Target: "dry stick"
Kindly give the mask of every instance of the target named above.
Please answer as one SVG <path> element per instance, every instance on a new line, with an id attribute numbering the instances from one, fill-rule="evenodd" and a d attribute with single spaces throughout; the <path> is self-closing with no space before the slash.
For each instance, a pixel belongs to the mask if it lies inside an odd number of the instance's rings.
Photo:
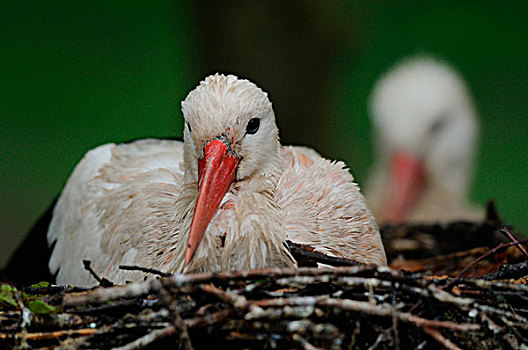
<path id="1" fill-rule="evenodd" d="M 119 286 L 116 286 L 108 288 L 97 288 L 86 292 L 66 294 L 63 299 L 63 305 L 65 308 L 70 307 L 82 306 L 88 304 L 100 304 L 112 300 L 123 298 L 133 298 L 148 294 L 156 290 L 152 285 L 154 281 L 148 281 L 150 282 L 138 283 L 133 283 L 123 287 Z"/>
<path id="2" fill-rule="evenodd" d="M 488 313 L 491 314 L 491 313 L 507 317 L 511 319 L 513 319 L 519 322 L 519 326 L 520 326 L 525 329 L 528 330 L 528 319 L 519 315 L 514 312 L 510 312 L 502 309 L 497 308 L 487 305 L 483 305 L 476 303 L 472 306 L 475 308 Z"/>
<path id="3" fill-rule="evenodd" d="M 105 278 L 100 278 L 91 267 L 91 261 L 89 260 L 83 260 L 83 264 L 85 269 L 86 270 L 91 274 L 94 279 L 96 279 L 100 286 L 105 287 L 110 287 L 114 285 L 112 282 Z"/>
<path id="4" fill-rule="evenodd" d="M 418 300 L 408 311 L 409 314 L 412 314 L 418 307 L 422 305 L 422 301 L 420 300 Z"/>
<path id="5" fill-rule="evenodd" d="M 90 328 L 84 328 L 86 329 L 66 330 L 47 332 L 28 333 L 22 336 L 28 340 L 34 340 L 55 339 L 67 335 L 90 335 L 95 333 L 99 330 Z M 0 339 L 7 339 L 10 335 L 0 333 Z"/>
<path id="6" fill-rule="evenodd" d="M 375 271 L 379 273 L 384 273 L 393 274 L 396 276 L 404 275 L 401 272 L 392 270 L 386 267 L 361 265 L 362 266 L 329 268 L 271 268 L 250 270 L 218 272 L 187 274 L 176 274 L 169 278 L 173 287 L 177 287 L 189 284 L 208 283 L 213 282 L 241 280 L 256 279 L 261 279 L 298 276 L 317 276 L 324 275 L 335 276 L 356 274 L 365 271 Z"/>
<path id="7" fill-rule="evenodd" d="M 173 274 L 161 271 L 156 269 L 143 267 L 132 265 L 119 265 L 119 269 L 123 270 L 132 271 L 137 271 L 158 275 L 162 277 L 169 277 L 173 275 Z"/>
<path id="8" fill-rule="evenodd" d="M 69 312 L 76 315 L 91 314 L 99 314 L 103 312 L 108 312 L 114 309 L 124 308 L 125 307 L 129 307 L 137 303 L 137 301 L 131 299 L 129 300 L 124 300 L 116 301 L 112 303 L 102 304 L 95 306 L 91 307 L 91 306 L 81 308 L 83 309 L 70 310 Z"/>
<path id="9" fill-rule="evenodd" d="M 504 235 L 512 242 L 518 241 L 509 231 L 507 228 L 508 227 L 502 227 L 504 228 L 500 229 L 500 232 Z M 517 249 L 527 258 L 528 258 L 528 253 L 521 243 L 520 245 L 516 245 Z"/>
<path id="10" fill-rule="evenodd" d="M 363 264 L 355 260 L 347 258 L 330 256 L 316 251 L 303 248 L 301 244 L 297 244 L 288 240 L 285 242 L 293 256 L 297 261 L 299 258 L 307 260 L 314 263 L 320 263 L 332 266 L 358 266 Z"/>
<path id="11" fill-rule="evenodd" d="M 384 280 L 379 278 L 348 276 L 337 277 L 333 280 L 330 278 L 333 276 L 325 275 L 321 276 L 294 276 L 282 277 L 273 281 L 278 285 L 290 286 L 295 285 L 310 285 L 316 283 L 326 283 L 333 282 L 337 284 L 343 284 L 349 287 L 380 288 L 390 289 L 393 283 L 389 280 Z"/>
<path id="12" fill-rule="evenodd" d="M 453 279 L 444 285 L 443 289 L 447 289 L 461 278 L 467 271 L 473 267 L 479 262 L 491 255 L 496 253 L 498 250 L 512 246 L 522 244 L 528 242 L 528 239 L 524 239 L 524 240 L 507 243 L 501 243 L 492 249 L 488 251 L 476 259 L 468 265 Z"/>
<path id="13" fill-rule="evenodd" d="M 380 316 L 392 316 L 392 311 L 389 305 L 383 307 L 366 302 L 344 299 L 308 297 L 293 297 L 289 298 L 267 299 L 262 300 L 248 301 L 248 303 L 262 307 L 304 306 L 313 306 L 338 308 L 342 310 L 356 311 L 371 315 Z M 406 313 L 396 312 L 395 315 L 401 321 L 422 327 L 443 328 L 460 331 L 473 331 L 481 329 L 481 325 L 477 324 L 464 323 L 460 324 L 449 321 L 439 321 L 426 319 Z"/>
<path id="14" fill-rule="evenodd" d="M 213 285 L 209 284 L 207 285 L 203 285 L 199 286 L 199 289 L 207 293 L 215 296 L 222 301 L 228 303 L 236 309 L 247 308 L 245 307 L 250 306 L 247 301 L 245 297 L 236 295 L 233 294 L 216 287 Z"/>
<path id="15" fill-rule="evenodd" d="M 498 288 L 515 291 L 519 291 L 524 292 L 528 294 L 528 285 L 522 284 L 517 284 L 501 282 L 491 281 L 480 279 L 474 280 L 468 280 L 464 282 L 468 284 L 474 284 L 476 287 L 480 288 L 493 289 Z"/>
<path id="16" fill-rule="evenodd" d="M 240 331 L 232 330 L 229 334 L 226 338 L 226 339 L 231 340 L 235 339 L 242 340 L 248 340 L 252 341 L 257 340 L 257 336 L 254 334 L 245 333 Z"/>
<path id="17" fill-rule="evenodd" d="M 134 350 L 143 348 L 148 345 L 158 340 L 166 337 L 171 336 L 177 333 L 177 330 L 175 326 L 172 325 L 170 326 L 152 331 L 144 336 L 139 338 L 132 342 L 120 347 L 113 348 L 113 350 Z"/>
<path id="18" fill-rule="evenodd" d="M 328 324 L 315 323 L 310 320 L 281 320 L 280 322 L 267 320 L 269 322 L 255 321 L 248 322 L 244 319 L 233 319 L 218 327 L 221 331 L 242 332 L 251 332 L 255 335 L 266 332 L 270 335 L 274 334 L 283 339 L 290 339 L 294 334 L 318 336 L 320 340 L 330 341 L 335 344 L 337 339 L 343 339 L 343 335 L 337 330 L 335 326 Z M 271 340 L 272 338 L 268 337 L 260 340 Z M 253 340 L 257 340 L 261 337 L 254 337 Z"/>
<path id="19" fill-rule="evenodd" d="M 189 319 L 184 320 L 184 324 L 185 324 L 187 328 L 192 328 L 208 326 L 225 320 L 230 317 L 234 312 L 230 309 L 226 309 L 217 312 L 206 315 L 202 317 L 197 317 Z"/>
<path id="20" fill-rule="evenodd" d="M 456 296 L 449 293 L 445 291 L 441 288 L 430 284 L 427 288 L 430 292 L 429 296 L 434 298 L 441 302 L 455 304 L 463 309 L 468 307 L 472 305 L 475 301 L 475 300 L 471 298 L 461 297 Z"/>
<path id="21" fill-rule="evenodd" d="M 292 337 L 292 339 L 296 342 L 305 350 L 315 350 L 322 349 L 317 347 L 316 347 L 310 343 L 309 344 L 308 340 L 298 334 L 293 334 Z"/>
<path id="22" fill-rule="evenodd" d="M 443 336 L 438 330 L 431 328 L 427 327 L 423 327 L 424 331 L 441 344 L 446 348 L 452 350 L 461 350 L 457 345 L 453 343 L 448 339 Z"/>
<path id="23" fill-rule="evenodd" d="M 488 329 L 492 331 L 495 334 L 499 333 L 503 331 L 503 327 L 500 326 L 489 317 L 483 312 L 479 313 L 479 315 L 482 320 L 488 324 Z"/>
<path id="24" fill-rule="evenodd" d="M 269 320 L 292 319 L 290 318 L 305 319 L 311 317 L 316 311 L 313 306 L 289 306 L 291 307 L 277 308 L 270 308 L 266 309 L 258 308 L 254 308 L 252 311 L 248 312 L 244 315 L 244 319 L 247 320 L 265 319 Z"/>

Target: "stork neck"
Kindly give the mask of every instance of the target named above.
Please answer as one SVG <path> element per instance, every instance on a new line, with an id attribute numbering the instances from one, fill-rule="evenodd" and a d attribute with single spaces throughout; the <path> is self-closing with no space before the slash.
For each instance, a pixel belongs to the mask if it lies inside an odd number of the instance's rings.
<path id="1" fill-rule="evenodd" d="M 279 143 L 273 155 L 270 156 L 270 159 L 260 172 L 261 176 L 267 178 L 271 184 L 272 184 L 275 188 L 277 184 L 285 169 L 286 165 L 286 159 L 281 149 L 282 147 Z"/>

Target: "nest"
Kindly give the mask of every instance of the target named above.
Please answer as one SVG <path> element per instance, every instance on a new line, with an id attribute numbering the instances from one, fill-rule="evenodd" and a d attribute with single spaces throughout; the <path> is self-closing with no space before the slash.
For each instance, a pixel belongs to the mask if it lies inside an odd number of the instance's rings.
<path id="1" fill-rule="evenodd" d="M 487 222 L 483 224 L 457 223 L 446 225 L 385 227 L 383 231 L 385 243 L 392 268 L 359 265 L 347 259 L 329 259 L 306 247 L 289 244 L 292 250 L 305 267 L 322 261 L 326 264 L 345 265 L 333 268 L 266 269 L 262 270 L 165 276 L 162 272 L 148 270 L 161 276 L 147 282 L 116 286 L 105 280 L 100 280 L 101 286 L 88 290 L 59 287 L 46 284 L 34 285 L 21 291 L 4 283 L 0 296 L 0 347 L 37 348 L 101 348 L 136 349 L 150 347 L 209 348 L 213 343 L 216 348 L 298 348 L 302 349 L 383 348 L 478 348 L 488 349 L 505 348 L 520 349 L 528 343 L 528 254 L 522 246 L 527 240 L 517 240 L 509 230 Z M 475 242 L 487 242 L 489 246 L 475 247 Z M 145 270 L 142 266 L 122 268 Z"/>

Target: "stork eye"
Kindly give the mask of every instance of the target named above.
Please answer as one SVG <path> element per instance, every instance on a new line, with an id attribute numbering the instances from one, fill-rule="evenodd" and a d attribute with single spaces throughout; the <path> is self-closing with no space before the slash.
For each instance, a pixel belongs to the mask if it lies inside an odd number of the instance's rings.
<path id="1" fill-rule="evenodd" d="M 440 134 L 447 125 L 447 120 L 448 116 L 446 113 L 442 114 L 438 117 L 436 119 L 431 125 L 429 129 L 430 135 L 433 136 Z"/>
<path id="2" fill-rule="evenodd" d="M 246 129 L 246 133 L 249 134 L 254 134 L 258 131 L 260 124 L 260 118 L 252 118 L 248 123 Z"/>
<path id="3" fill-rule="evenodd" d="M 189 133 L 190 132 L 192 132 L 192 130 L 189 122 L 186 123 Z"/>

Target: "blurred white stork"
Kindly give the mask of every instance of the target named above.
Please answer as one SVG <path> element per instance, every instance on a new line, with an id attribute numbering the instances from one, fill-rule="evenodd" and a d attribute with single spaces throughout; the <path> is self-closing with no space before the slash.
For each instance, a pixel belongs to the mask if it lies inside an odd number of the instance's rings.
<path id="1" fill-rule="evenodd" d="M 49 245 L 55 244 L 49 264 L 50 271 L 57 274 L 57 283 L 81 286 L 91 286 L 97 283 L 83 267 L 82 259 L 90 260 L 95 273 L 114 282 L 141 281 L 152 276 L 141 272 L 120 270 L 118 265 L 125 264 L 153 268 L 168 272 L 196 272 L 297 266 L 284 241 L 309 245 L 319 252 L 334 256 L 351 258 L 359 262 L 386 265 L 386 258 L 376 223 L 351 175 L 342 162 L 330 162 L 309 148 L 280 146 L 272 105 L 265 93 L 253 83 L 236 77 L 216 74 L 207 78 L 187 96 L 181 105 L 185 121 L 184 142 L 148 139 L 120 145 L 108 144 L 89 151 L 74 170 L 57 202 L 47 236 Z"/>
<path id="2" fill-rule="evenodd" d="M 370 112 L 376 134 L 375 147 L 375 163 L 366 190 L 367 201 L 379 222 L 398 223 L 404 221 L 427 223 L 460 219 L 484 219 L 484 211 L 472 207 L 468 202 L 468 188 L 473 169 L 478 126 L 474 104 L 467 87 L 461 76 L 448 64 L 429 56 L 416 56 L 402 61 L 381 77 L 376 84 L 370 100 Z"/>

